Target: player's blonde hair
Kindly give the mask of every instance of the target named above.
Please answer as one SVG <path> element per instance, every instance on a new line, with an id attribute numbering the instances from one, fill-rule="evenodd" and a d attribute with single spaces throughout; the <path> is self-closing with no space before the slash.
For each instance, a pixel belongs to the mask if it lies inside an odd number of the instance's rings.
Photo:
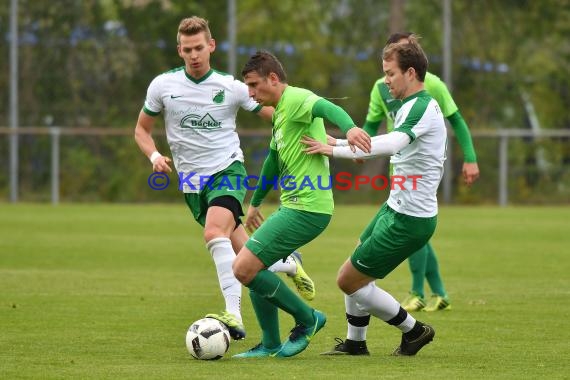
<path id="1" fill-rule="evenodd" d="M 177 43 L 180 44 L 180 36 L 183 35 L 190 36 L 198 34 L 204 31 L 207 42 L 212 38 L 210 30 L 208 24 L 208 20 L 195 16 L 193 16 L 188 18 L 184 18 L 180 23 L 178 28 L 177 39 Z"/>

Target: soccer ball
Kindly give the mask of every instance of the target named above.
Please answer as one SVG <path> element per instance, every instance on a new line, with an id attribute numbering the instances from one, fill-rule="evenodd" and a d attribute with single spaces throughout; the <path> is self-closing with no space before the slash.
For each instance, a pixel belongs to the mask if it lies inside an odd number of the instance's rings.
<path id="1" fill-rule="evenodd" d="M 230 335 L 226 326 L 218 320 L 211 318 L 204 318 L 194 322 L 189 328 L 186 335 L 186 345 L 189 352 L 194 358 L 204 360 L 216 360 L 221 358 L 228 351 L 230 342 Z"/>

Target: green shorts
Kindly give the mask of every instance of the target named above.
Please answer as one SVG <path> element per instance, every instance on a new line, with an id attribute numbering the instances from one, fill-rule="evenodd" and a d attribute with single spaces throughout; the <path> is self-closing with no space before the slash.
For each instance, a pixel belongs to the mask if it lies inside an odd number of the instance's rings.
<path id="1" fill-rule="evenodd" d="M 293 209 L 281 206 L 277 211 L 270 215 L 248 240 L 245 245 L 253 253 L 268 267 L 279 260 L 285 258 L 297 249 L 311 241 L 324 231 L 331 219 L 332 215 L 298 210 Z"/>
<path id="2" fill-rule="evenodd" d="M 204 226 L 207 212 L 210 202 L 217 197 L 226 196 L 231 196 L 237 199 L 241 207 L 246 196 L 247 189 L 244 185 L 244 180 L 248 175 L 242 162 L 235 161 L 225 169 L 213 175 L 210 181 L 197 193 L 184 193 L 185 200 L 195 219 L 200 225 Z M 239 215 L 243 216 L 243 209 Z"/>
<path id="3" fill-rule="evenodd" d="M 366 228 L 360 238 L 361 243 L 355 250 L 351 257 L 351 261 L 354 267 L 362 273 L 371 277 L 381 279 L 391 272 L 402 262 L 426 244 L 434 233 L 437 222 L 437 216 L 425 218 L 405 215 L 396 212 L 385 203 L 377 214 Z"/>

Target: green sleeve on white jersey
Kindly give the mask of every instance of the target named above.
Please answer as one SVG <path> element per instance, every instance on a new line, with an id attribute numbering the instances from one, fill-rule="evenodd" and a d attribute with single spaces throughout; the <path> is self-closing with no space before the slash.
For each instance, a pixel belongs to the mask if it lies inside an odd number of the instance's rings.
<path id="1" fill-rule="evenodd" d="M 442 112 L 444 117 L 448 117 L 457 112 L 458 108 L 451 95 L 446 85 L 440 78 L 435 75 L 431 73 L 427 72 L 424 82 L 425 89 L 431 97 L 435 99 L 439 106 Z"/>
<path id="2" fill-rule="evenodd" d="M 431 99 L 430 97 L 424 96 L 420 96 L 415 99 L 413 104 L 410 110 L 405 117 L 405 120 L 400 124 L 398 119 L 396 122 L 397 126 L 394 131 L 406 133 L 411 139 L 410 143 L 414 141 L 418 137 L 422 135 L 426 131 L 416 128 L 419 126 L 421 126 L 420 121 L 425 113 Z"/>

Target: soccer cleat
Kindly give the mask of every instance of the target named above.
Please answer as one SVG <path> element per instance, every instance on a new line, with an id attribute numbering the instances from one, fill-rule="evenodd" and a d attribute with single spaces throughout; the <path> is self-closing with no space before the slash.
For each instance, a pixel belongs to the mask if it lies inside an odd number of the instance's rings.
<path id="1" fill-rule="evenodd" d="M 401 303 L 402 308 L 404 308 L 407 312 L 418 311 L 422 310 L 426 305 L 424 299 L 414 292 L 410 292 L 409 296 Z"/>
<path id="2" fill-rule="evenodd" d="M 334 339 L 337 343 L 331 351 L 321 353 L 321 355 L 370 355 L 366 345 L 366 341 L 356 341 L 348 339 L 344 341 L 338 337 Z"/>
<path id="3" fill-rule="evenodd" d="M 264 347 L 262 343 L 259 344 L 247 351 L 233 356 L 231 357 L 236 358 L 257 358 L 268 357 L 272 356 L 281 349 L 281 346 L 271 349 Z"/>
<path id="4" fill-rule="evenodd" d="M 221 314 L 207 314 L 204 318 L 212 318 L 217 320 L 221 322 L 228 328 L 231 338 L 235 340 L 240 340 L 245 338 L 246 334 L 245 329 L 243 323 L 236 318 L 236 316 L 226 311 Z"/>
<path id="5" fill-rule="evenodd" d="M 426 345 L 432 341 L 435 335 L 435 330 L 430 326 L 426 324 L 421 324 L 422 326 L 423 332 L 418 338 L 411 340 L 406 339 L 405 334 L 402 334 L 402 338 L 400 346 L 395 349 L 392 355 L 397 356 L 412 356 L 416 354 L 422 347 Z"/>
<path id="6" fill-rule="evenodd" d="M 428 305 L 424 307 L 423 311 L 429 312 L 433 312 L 441 310 L 451 310 L 451 306 L 448 299 L 442 297 L 438 295 L 434 294 L 430 299 L 427 304 Z"/>
<path id="7" fill-rule="evenodd" d="M 311 339 L 326 323 L 326 315 L 317 310 L 313 310 L 314 321 L 315 319 L 314 325 L 309 327 L 299 324 L 292 329 L 289 337 L 282 345 L 280 350 L 272 355 L 278 357 L 290 357 L 298 354 L 306 349 Z"/>
<path id="8" fill-rule="evenodd" d="M 291 277 L 296 287 L 299 294 L 305 299 L 310 301 L 314 299 L 315 295 L 315 288 L 313 280 L 307 275 L 303 268 L 301 254 L 295 250 L 290 256 L 292 257 L 296 264 L 296 274 Z"/>

